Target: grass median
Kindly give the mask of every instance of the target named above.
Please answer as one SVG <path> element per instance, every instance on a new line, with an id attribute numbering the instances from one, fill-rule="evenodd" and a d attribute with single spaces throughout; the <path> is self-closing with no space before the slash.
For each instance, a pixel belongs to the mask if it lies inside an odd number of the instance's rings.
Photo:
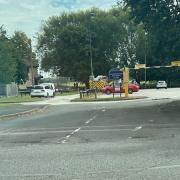
<path id="1" fill-rule="evenodd" d="M 4 108 L 13 107 L 17 106 L 17 104 L 13 103 L 0 103 L 0 108 Z"/>
<path id="2" fill-rule="evenodd" d="M 83 99 L 77 98 L 70 101 L 72 102 L 99 102 L 103 101 L 101 102 L 106 101 L 118 101 L 127 100 L 131 100 L 144 99 L 148 97 L 142 96 L 138 96 L 136 97 L 116 97 L 112 98 L 114 97 L 106 98 L 99 98 L 95 99 L 94 97 L 87 97 L 81 98 Z"/>
<path id="3" fill-rule="evenodd" d="M 0 104 L 3 106 L 2 104 L 13 103 L 17 103 L 30 102 L 34 102 L 43 100 L 46 98 L 37 98 L 39 97 L 35 98 L 31 98 L 31 97 L 27 95 L 28 96 L 19 96 L 21 95 L 14 97 L 4 97 L 0 98 Z"/>
<path id="4" fill-rule="evenodd" d="M 56 96 L 65 96 L 79 94 L 79 92 L 77 91 L 71 91 L 69 92 L 58 92 L 57 91 Z"/>

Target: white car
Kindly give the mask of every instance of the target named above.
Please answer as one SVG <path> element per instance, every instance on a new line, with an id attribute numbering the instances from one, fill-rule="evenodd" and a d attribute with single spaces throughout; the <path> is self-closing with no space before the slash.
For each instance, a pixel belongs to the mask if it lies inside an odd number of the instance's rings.
<path id="1" fill-rule="evenodd" d="M 167 90 L 167 83 L 164 81 L 158 81 L 156 87 L 157 89 L 162 88 L 166 88 Z"/>
<path id="2" fill-rule="evenodd" d="M 51 86 L 49 87 L 53 90 L 54 94 L 55 97 L 55 95 L 56 89 L 54 83 L 42 83 L 38 85 L 44 85 L 42 86 L 46 85 L 44 86 Z"/>
<path id="3" fill-rule="evenodd" d="M 35 85 L 31 90 L 30 96 L 33 97 L 54 97 L 54 91 L 50 86 L 46 85 Z"/>

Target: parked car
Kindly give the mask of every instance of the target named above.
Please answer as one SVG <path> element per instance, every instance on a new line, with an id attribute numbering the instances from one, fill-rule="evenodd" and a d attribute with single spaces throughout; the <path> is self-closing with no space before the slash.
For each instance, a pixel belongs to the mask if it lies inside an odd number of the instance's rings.
<path id="1" fill-rule="evenodd" d="M 54 90 L 48 85 L 35 85 L 31 90 L 30 96 L 33 97 L 54 97 Z"/>
<path id="2" fill-rule="evenodd" d="M 125 91 L 125 90 L 123 86 L 122 85 L 120 89 L 120 86 L 115 86 L 113 89 L 113 85 L 109 85 L 111 86 L 107 86 L 103 88 L 102 87 L 102 92 L 107 94 L 116 93 L 121 93 L 119 92 L 124 93 Z M 132 94 L 134 92 L 138 92 L 139 90 L 139 86 L 136 84 L 129 84 L 129 94 Z"/>
<path id="3" fill-rule="evenodd" d="M 53 91 L 54 93 L 54 97 L 55 95 L 56 89 L 54 83 L 41 83 L 40 85 L 50 86 L 50 87 Z"/>
<path id="4" fill-rule="evenodd" d="M 162 88 L 163 88 L 167 89 L 167 85 L 166 81 L 158 81 L 156 85 L 156 87 L 157 89 Z"/>

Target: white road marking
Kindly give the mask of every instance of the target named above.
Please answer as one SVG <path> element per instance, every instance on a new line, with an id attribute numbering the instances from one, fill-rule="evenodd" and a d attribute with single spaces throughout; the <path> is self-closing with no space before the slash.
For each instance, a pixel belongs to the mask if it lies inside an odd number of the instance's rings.
<path id="1" fill-rule="evenodd" d="M 59 176 L 59 177 L 63 174 L 54 174 L 56 173 L 52 174 L 47 174 L 43 173 L 45 174 L 19 174 L 21 175 L 16 174 L 2 175 L 4 174 L 0 175 L 0 177 L 4 177 L 2 178 L 7 177 L 44 177 L 49 176 L 47 177 L 52 176 Z M 171 165 L 167 166 L 160 166 L 148 168 L 132 168 L 127 170 L 133 170 L 131 171 L 139 170 L 137 171 L 142 170 L 150 170 L 167 169 L 180 168 L 180 165 Z M 107 172 L 113 172 L 111 171 L 104 171 Z M 118 171 L 113 171 L 116 172 L 120 172 Z"/>
<path id="2" fill-rule="evenodd" d="M 90 120 L 89 120 L 85 122 L 85 124 L 89 124 L 90 122 Z"/>
<path id="3" fill-rule="evenodd" d="M 142 129 L 142 126 L 138 126 L 140 127 L 136 127 L 136 128 L 132 130 L 136 132 L 137 131 Z"/>
<path id="4" fill-rule="evenodd" d="M 148 121 L 152 123 L 155 121 L 152 119 L 150 120 Z"/>
<path id="5" fill-rule="evenodd" d="M 82 129 L 81 132 L 105 132 L 110 131 L 108 132 L 119 131 L 132 131 L 132 129 Z"/>
<path id="6" fill-rule="evenodd" d="M 62 144 L 66 143 L 69 139 L 70 137 L 76 133 L 81 130 L 81 126 L 80 128 L 76 129 L 68 135 L 66 136 L 64 140 L 61 141 Z"/>
<path id="7" fill-rule="evenodd" d="M 33 135 L 40 134 L 55 133 L 67 133 L 72 131 L 68 131 L 64 130 L 65 131 L 61 130 L 59 131 L 55 130 L 57 131 L 41 131 L 37 132 L 39 131 L 33 132 L 4 132 L 0 133 L 0 136 L 8 136 L 6 135 L 10 136 L 15 135 L 17 136 L 20 135 L 18 136 L 23 135 Z"/>
<path id="8" fill-rule="evenodd" d="M 60 142 L 63 144 L 66 143 L 66 140 L 64 140 Z"/>
<path id="9" fill-rule="evenodd" d="M 71 137 L 71 135 L 67 135 L 66 138 L 67 139 Z"/>
<path id="10" fill-rule="evenodd" d="M 88 124 L 94 120 L 97 116 L 96 115 L 92 117 L 92 118 L 85 122 L 85 124 Z"/>
<path id="11" fill-rule="evenodd" d="M 74 133 L 75 133 L 81 130 L 81 127 L 75 130 L 74 129 Z"/>
<path id="12" fill-rule="evenodd" d="M 180 165 L 170 165 L 166 166 L 159 166 L 150 168 L 148 169 L 153 170 L 158 169 L 156 170 L 161 169 L 169 169 L 176 168 L 180 168 Z"/>
<path id="13" fill-rule="evenodd" d="M 106 112 L 105 108 L 104 110 L 103 108 L 102 112 Z"/>

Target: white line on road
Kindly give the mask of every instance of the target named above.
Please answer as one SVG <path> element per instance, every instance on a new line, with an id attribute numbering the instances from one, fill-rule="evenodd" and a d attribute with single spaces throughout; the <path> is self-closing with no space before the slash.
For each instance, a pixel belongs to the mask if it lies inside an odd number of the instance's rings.
<path id="1" fill-rule="evenodd" d="M 61 141 L 62 144 L 66 143 L 69 139 L 70 137 L 76 133 L 81 130 L 81 126 L 80 128 L 76 129 L 68 135 L 66 136 L 64 140 Z"/>
<path id="2" fill-rule="evenodd" d="M 73 131 L 75 133 L 81 130 L 81 127 Z"/>
<path id="3" fill-rule="evenodd" d="M 92 117 L 92 118 L 85 122 L 85 124 L 88 124 L 94 120 L 96 119 L 94 118 L 98 117 L 96 115 Z"/>
<path id="4" fill-rule="evenodd" d="M 60 177 L 63 175 L 61 174 L 57 174 L 53 173 L 55 174 L 48 173 L 50 174 L 46 173 L 48 174 L 43 173 L 45 174 L 16 174 L 2 175 L 4 174 L 0 175 L 0 177 L 17 177 L 15 178 L 19 177 L 23 178 L 21 177 L 44 177 L 48 176 L 46 177 L 52 176 L 56 176 Z M 126 170 L 129 170 L 131 171 L 148 170 L 168 169 L 180 168 L 180 165 L 171 165 L 167 166 L 160 166 L 148 168 L 131 168 Z M 114 172 L 120 172 L 118 171 L 112 171 Z M 108 173 L 109 171 L 104 171 Z M 111 170 L 110 172 L 112 173 L 112 172 Z"/>
<path id="5" fill-rule="evenodd" d="M 149 168 L 149 170 L 155 170 L 158 169 L 156 170 L 161 169 L 169 169 L 176 168 L 180 168 L 180 165 L 171 165 L 167 166 L 160 166 Z"/>
<path id="6" fill-rule="evenodd" d="M 90 120 L 89 120 L 85 122 L 85 124 L 89 124 L 90 122 Z"/>
<path id="7" fill-rule="evenodd" d="M 142 126 L 138 126 L 140 127 L 136 127 L 136 128 L 132 130 L 136 132 L 137 131 L 142 129 Z"/>
<path id="8" fill-rule="evenodd" d="M 67 142 L 67 141 L 68 140 L 64 140 L 60 142 L 63 144 Z"/>
<path id="9" fill-rule="evenodd" d="M 60 142 L 64 144 L 65 143 L 66 143 L 69 138 L 73 135 L 78 132 L 83 128 L 81 127 L 78 128 L 73 131 L 68 135 L 66 136 L 64 140 L 63 140 Z M 94 120 L 97 116 L 96 115 L 92 117 L 92 118 L 85 122 L 85 124 L 88 124 Z"/>
<path id="10" fill-rule="evenodd" d="M 108 132 L 119 131 L 132 131 L 132 129 L 82 129 L 81 132 L 105 132 L 110 131 Z"/>
<path id="11" fill-rule="evenodd" d="M 71 135 L 67 135 L 66 138 L 67 139 L 71 137 Z"/>

